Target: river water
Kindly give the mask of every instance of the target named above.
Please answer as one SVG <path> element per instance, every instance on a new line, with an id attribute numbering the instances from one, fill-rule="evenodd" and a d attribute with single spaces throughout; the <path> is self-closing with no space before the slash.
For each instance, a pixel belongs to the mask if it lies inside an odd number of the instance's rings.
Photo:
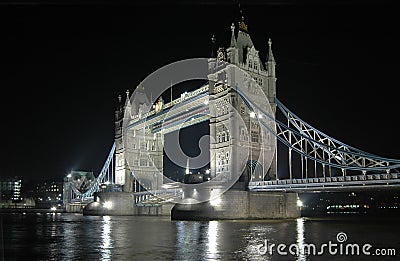
<path id="1" fill-rule="evenodd" d="M 2 254 L 4 260 L 356 260 L 400 260 L 400 229 L 396 218 L 337 217 L 312 219 L 302 218 L 292 220 L 234 221 L 172 221 L 167 217 L 123 216 L 102 217 L 84 216 L 80 214 L 47 213 L 19 213 L 17 214 L 0 214 L 2 231 Z M 355 247 L 347 247 L 353 243 L 359 246 L 359 256 Z M 278 244 L 284 245 L 278 251 Z M 312 249 L 311 245 L 315 245 L 316 252 Z M 376 253 L 390 256 L 377 256 Z M 326 242 L 326 248 L 321 247 Z"/>

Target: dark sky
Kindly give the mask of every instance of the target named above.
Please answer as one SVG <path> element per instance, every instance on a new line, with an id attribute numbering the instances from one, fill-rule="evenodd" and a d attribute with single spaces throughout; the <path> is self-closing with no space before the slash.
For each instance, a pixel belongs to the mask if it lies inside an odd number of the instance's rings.
<path id="1" fill-rule="evenodd" d="M 237 21 L 239 15 L 237 5 L 232 1 L 174 1 L 149 1 L 138 4 L 128 1 L 115 1 L 113 5 L 103 1 L 55 1 L 37 2 L 7 1 L 0 4 L 0 41 L 2 133 L 0 176 L 19 176 L 26 180 L 50 179 L 59 180 L 72 169 L 92 170 L 98 173 L 112 144 L 114 136 L 114 112 L 119 94 L 124 95 L 127 89 L 132 91 L 139 82 L 159 67 L 184 58 L 209 57 L 211 50 L 211 35 L 216 35 L 218 45 L 228 46 L 230 38 L 230 24 Z M 260 53 L 261 59 L 265 60 L 268 37 L 272 38 L 278 78 L 277 97 L 307 122 L 339 140 L 372 153 L 393 158 L 400 158 L 400 142 L 398 138 L 399 64 L 398 16 L 397 9 L 390 1 L 312 1 L 299 3 L 292 1 L 247 1 L 241 6 L 252 39 Z"/>

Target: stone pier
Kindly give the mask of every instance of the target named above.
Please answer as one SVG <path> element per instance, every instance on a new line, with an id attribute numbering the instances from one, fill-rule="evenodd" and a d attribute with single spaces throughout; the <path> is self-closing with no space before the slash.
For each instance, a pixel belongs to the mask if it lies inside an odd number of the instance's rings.
<path id="1" fill-rule="evenodd" d="M 203 203 L 190 205 L 188 204 L 176 204 L 173 208 L 171 214 L 171 220 L 207 220 L 252 219 L 290 219 L 300 217 L 300 210 L 297 204 L 297 193 L 273 192 L 270 193 L 229 190 L 218 199 Z"/>
<path id="2" fill-rule="evenodd" d="M 94 201 L 86 206 L 83 210 L 83 215 L 91 215 L 98 216 L 109 215 L 113 216 L 122 215 L 147 216 L 170 216 L 171 210 L 174 205 L 172 204 L 167 204 L 159 206 L 134 206 L 134 193 L 130 192 L 100 192 L 95 194 Z"/>
<path id="3" fill-rule="evenodd" d="M 297 193 L 274 192 L 254 192 L 234 190 L 229 190 L 217 199 L 211 201 L 198 204 L 166 204 L 158 206 L 134 206 L 134 193 L 122 192 L 101 192 L 95 194 L 95 201 L 87 205 L 83 210 L 83 215 L 122 215 L 145 216 L 171 216 L 171 220 L 216 220 L 253 219 L 288 219 L 300 217 L 300 210 L 297 204 Z"/>

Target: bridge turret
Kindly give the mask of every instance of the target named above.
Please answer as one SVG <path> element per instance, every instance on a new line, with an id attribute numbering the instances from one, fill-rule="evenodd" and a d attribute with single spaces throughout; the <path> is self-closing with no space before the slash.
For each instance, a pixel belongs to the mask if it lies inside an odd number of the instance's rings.
<path id="1" fill-rule="evenodd" d="M 267 73 L 266 90 L 267 90 L 266 94 L 268 98 L 271 105 L 271 107 L 274 113 L 276 112 L 276 106 L 274 98 L 276 97 L 276 79 L 277 81 L 275 69 L 276 63 L 273 55 L 272 48 L 272 42 L 271 38 L 269 38 L 268 43 L 268 54 L 266 64 Z"/>
<path id="2" fill-rule="evenodd" d="M 118 108 L 116 112 L 116 119 L 115 126 L 116 124 L 115 141 L 116 145 L 115 156 L 115 183 L 123 186 L 124 191 L 132 191 L 132 183 L 130 179 L 130 171 L 126 161 L 124 145 L 123 144 L 122 135 L 123 121 L 126 117 L 130 116 L 131 111 L 130 94 L 129 90 L 126 90 L 126 96 L 125 103 L 123 104 L 121 95 L 118 96 L 119 103 Z"/>
<path id="3" fill-rule="evenodd" d="M 131 107 L 130 98 L 130 94 L 129 90 L 126 90 L 126 98 L 124 108 L 125 112 L 128 112 L 126 111 L 130 112 Z"/>
<path id="4" fill-rule="evenodd" d="M 227 48 L 227 61 L 230 63 L 237 65 L 239 64 L 239 56 L 238 52 L 237 43 L 235 35 L 235 28 L 234 23 L 232 23 L 231 28 L 231 41 L 230 46 L 231 47 Z"/>
<path id="5" fill-rule="evenodd" d="M 115 139 L 116 139 L 122 135 L 122 123 L 124 112 L 122 102 L 122 98 L 120 94 L 118 97 L 118 103 L 115 112 Z"/>
<path id="6" fill-rule="evenodd" d="M 269 77 L 275 77 L 275 67 L 276 63 L 273 55 L 272 48 L 272 42 L 271 38 L 269 38 L 268 43 L 268 53 L 266 65 L 267 71 Z"/>

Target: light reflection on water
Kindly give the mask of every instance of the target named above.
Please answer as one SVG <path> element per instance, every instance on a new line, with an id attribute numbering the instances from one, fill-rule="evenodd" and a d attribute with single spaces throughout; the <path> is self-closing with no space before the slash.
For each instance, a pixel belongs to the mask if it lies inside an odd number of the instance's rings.
<path id="1" fill-rule="evenodd" d="M 346 232 L 352 242 L 367 242 L 382 246 L 400 248 L 400 240 L 397 236 L 400 230 L 397 226 L 390 226 L 390 222 L 381 222 L 374 220 L 329 220 L 325 219 L 315 220 L 300 218 L 296 220 L 276 221 L 206 221 L 202 222 L 194 221 L 171 221 L 166 217 L 90 217 L 74 214 L 28 214 L 1 214 L 4 224 L 5 260 L 272 260 L 296 260 L 300 261 L 311 260 L 354 260 L 350 257 L 311 257 L 306 255 L 303 250 L 303 246 L 308 243 L 318 244 L 334 240 L 337 233 L 341 231 Z M 296 244 L 300 251 L 296 256 L 260 255 L 257 251 L 257 246 L 264 243 L 266 239 L 273 243 Z M 371 260 L 366 257 L 359 257 L 358 260 Z"/>
<path id="2" fill-rule="evenodd" d="M 207 248 L 208 246 L 207 253 L 207 259 L 216 260 L 218 260 L 220 257 L 218 250 L 218 232 L 219 234 L 218 227 L 218 221 L 211 221 L 208 223 L 207 238 Z"/>
<path id="3" fill-rule="evenodd" d="M 103 219 L 102 230 L 102 234 L 101 238 L 102 242 L 100 249 L 101 255 L 101 260 L 111 260 L 112 252 L 111 253 L 112 247 L 112 224 L 110 220 L 110 216 L 104 216 Z"/>
<path id="4" fill-rule="evenodd" d="M 297 261 L 303 261 L 307 260 L 306 255 L 304 251 L 305 239 L 304 220 L 304 218 L 299 218 L 296 220 L 297 224 L 297 243 L 299 254 L 297 257 Z"/>

